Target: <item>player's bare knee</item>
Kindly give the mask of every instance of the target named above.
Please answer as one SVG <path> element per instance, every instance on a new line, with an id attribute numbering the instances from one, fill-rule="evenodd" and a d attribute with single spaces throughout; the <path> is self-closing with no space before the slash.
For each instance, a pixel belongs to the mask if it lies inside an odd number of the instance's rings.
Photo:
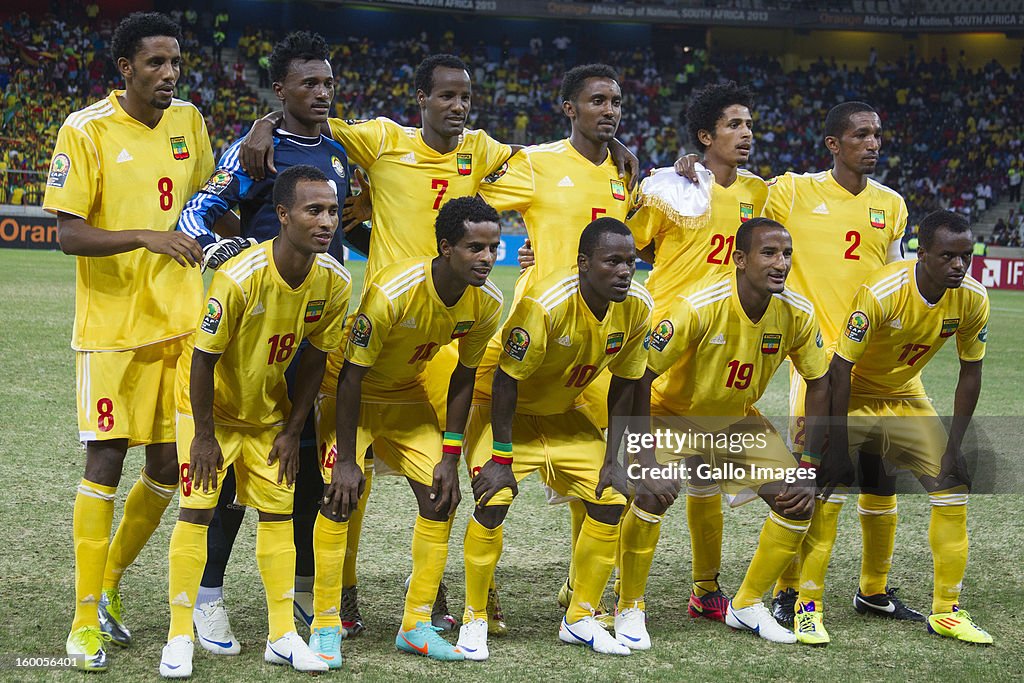
<path id="1" fill-rule="evenodd" d="M 624 510 L 624 505 L 602 505 L 586 502 L 587 515 L 597 522 L 609 525 L 618 525 L 620 519 Z"/>
<path id="2" fill-rule="evenodd" d="M 642 511 L 655 515 L 664 515 L 670 507 L 672 503 L 663 504 L 657 497 L 650 494 L 644 493 L 638 493 L 634 500 L 633 505 Z"/>
<path id="3" fill-rule="evenodd" d="M 261 522 L 286 522 L 292 519 L 292 514 L 271 513 L 260 510 L 258 512 L 258 520 Z"/>
<path id="4" fill-rule="evenodd" d="M 478 505 L 473 514 L 474 519 L 482 526 L 488 529 L 496 529 L 502 524 L 508 514 L 509 506 L 503 505 L 480 506 Z"/>
<path id="5" fill-rule="evenodd" d="M 179 520 L 187 523 L 205 526 L 209 526 L 213 518 L 215 509 L 213 508 L 204 509 L 180 508 L 179 513 Z"/>
<path id="6" fill-rule="evenodd" d="M 127 439 L 119 439 L 107 441 L 91 441 L 86 444 L 86 463 L 84 476 L 86 480 L 106 486 L 116 487 L 119 483 L 128 446 Z"/>
<path id="7" fill-rule="evenodd" d="M 146 447 L 146 456 L 145 473 L 153 480 L 161 484 L 169 486 L 177 485 L 178 481 L 179 467 L 177 455 L 176 443 L 162 443 L 160 444 L 151 444 Z"/>

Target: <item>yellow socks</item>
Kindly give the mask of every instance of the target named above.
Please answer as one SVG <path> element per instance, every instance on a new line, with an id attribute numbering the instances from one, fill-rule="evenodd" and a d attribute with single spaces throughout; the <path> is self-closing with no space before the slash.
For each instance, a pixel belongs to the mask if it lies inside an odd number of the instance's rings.
<path id="1" fill-rule="evenodd" d="M 691 542 L 692 572 L 692 589 L 697 596 L 701 597 L 717 589 L 715 578 L 720 570 L 724 521 L 723 517 L 721 492 L 717 485 L 707 487 L 689 486 L 687 491 L 686 506 L 687 519 Z"/>
<path id="2" fill-rule="evenodd" d="M 837 532 L 838 518 L 842 508 L 842 502 L 833 502 L 831 496 L 828 502 L 817 501 L 806 537 L 803 543 L 803 555 L 799 589 L 798 604 L 815 601 L 817 611 L 823 611 L 822 602 L 826 574 Z"/>
<path id="3" fill-rule="evenodd" d="M 464 542 L 464 552 L 466 595 L 463 623 L 467 623 L 479 618 L 487 620 L 487 612 L 486 608 L 489 588 L 493 585 L 494 572 L 502 551 L 503 543 L 503 524 L 494 529 L 489 529 L 480 524 L 471 515 L 466 531 Z"/>
<path id="4" fill-rule="evenodd" d="M 571 535 L 570 562 L 568 575 L 570 588 L 575 588 L 575 573 L 576 569 L 573 559 L 575 555 L 575 550 L 584 521 L 586 517 L 586 507 L 582 500 L 576 499 L 571 499 L 568 504 L 571 520 Z"/>
<path id="5" fill-rule="evenodd" d="M 597 609 L 603 592 L 613 569 L 618 538 L 619 526 L 604 524 L 586 516 L 576 543 L 572 563 L 578 568 L 573 586 L 574 590 L 572 600 L 566 612 L 566 622 L 573 623 L 584 617 L 589 616 Z"/>
<path id="6" fill-rule="evenodd" d="M 967 494 L 955 489 L 930 495 L 931 509 L 929 532 L 929 542 L 933 557 L 933 590 L 932 613 L 936 614 L 949 612 L 958 604 L 962 580 L 964 576 L 968 557 L 967 510 Z"/>
<path id="7" fill-rule="evenodd" d="M 207 557 L 207 538 L 208 526 L 178 520 L 175 525 L 171 538 L 169 550 L 169 574 L 168 593 L 170 608 L 170 625 L 168 633 L 168 641 L 178 636 L 183 635 L 193 638 L 193 608 Z"/>
<path id="8" fill-rule="evenodd" d="M 346 548 L 350 521 L 337 522 L 329 519 L 318 513 L 315 521 L 313 533 L 313 549 L 316 569 L 313 588 L 313 615 L 312 629 L 334 626 L 341 626 L 339 608 L 341 597 L 343 564 L 346 559 Z"/>
<path id="9" fill-rule="evenodd" d="M 786 566 L 798 552 L 804 537 L 810 524 L 809 520 L 796 520 L 783 517 L 772 510 L 762 527 L 757 548 L 741 585 L 732 601 L 736 608 L 741 609 L 761 602 L 763 594 L 772 586 Z"/>
<path id="10" fill-rule="evenodd" d="M 296 630 L 293 615 L 295 556 L 293 521 L 290 519 L 285 521 L 261 521 L 257 523 L 256 554 L 257 563 L 264 586 L 268 612 L 269 638 L 272 642 L 287 633 Z"/>
<path id="11" fill-rule="evenodd" d="M 887 579 L 891 566 L 897 523 L 897 500 L 895 495 L 883 496 L 861 493 L 858 499 L 858 510 L 862 532 L 862 550 L 860 584 L 860 592 L 864 595 L 875 595 L 884 593 L 886 589 Z"/>
<path id="12" fill-rule="evenodd" d="M 619 556 L 620 578 L 618 606 L 622 608 L 636 606 L 644 610 L 644 595 L 651 564 L 660 535 L 662 516 L 645 511 L 637 507 L 634 500 L 623 517 L 619 541 Z"/>
<path id="13" fill-rule="evenodd" d="M 135 560 L 158 526 L 164 512 L 171 500 L 177 487 L 161 484 L 152 479 L 143 471 L 129 493 L 125 502 L 123 517 L 110 544 L 102 585 L 104 590 L 118 587 L 124 571 Z"/>
<path id="14" fill-rule="evenodd" d="M 401 630 L 409 630 L 415 628 L 418 622 L 430 623 L 432 607 L 443 573 L 447 558 L 451 521 L 436 521 L 417 516 L 412 539 L 412 575 L 406 597 Z"/>
<path id="15" fill-rule="evenodd" d="M 117 488 L 102 485 L 82 479 L 75 499 L 73 519 L 73 538 L 75 557 L 75 581 L 76 603 L 72 631 L 86 626 L 99 627 L 97 609 L 107 555 L 114 510 L 114 498 Z"/>
<path id="16" fill-rule="evenodd" d="M 364 491 L 358 502 L 357 508 L 350 516 L 348 522 L 348 531 L 342 582 L 343 587 L 351 587 L 357 585 L 357 577 L 356 570 L 358 550 L 363 520 L 367 502 L 371 489 L 374 469 L 371 460 L 366 462 L 364 473 L 365 481 Z"/>

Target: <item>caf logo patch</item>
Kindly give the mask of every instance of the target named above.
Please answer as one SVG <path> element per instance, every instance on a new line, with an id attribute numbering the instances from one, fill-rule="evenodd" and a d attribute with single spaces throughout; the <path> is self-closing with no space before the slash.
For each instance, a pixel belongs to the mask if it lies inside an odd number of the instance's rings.
<path id="1" fill-rule="evenodd" d="M 326 301 L 321 299 L 319 300 L 312 300 L 307 303 L 307 305 L 304 316 L 304 322 L 309 323 L 318 321 L 321 319 L 324 309 Z"/>
<path id="2" fill-rule="evenodd" d="M 651 334 L 650 341 L 650 346 L 657 351 L 663 351 L 674 334 L 674 325 L 667 319 L 660 321 Z"/>
<path id="3" fill-rule="evenodd" d="M 505 162 L 499 169 L 495 171 L 491 174 L 485 177 L 484 182 L 487 183 L 491 183 L 495 182 L 507 173 L 508 169 L 508 162 Z"/>
<path id="4" fill-rule="evenodd" d="M 978 335 L 979 341 L 983 343 L 987 343 L 988 329 L 987 322 L 980 331 Z"/>
<path id="5" fill-rule="evenodd" d="M 68 155 L 64 153 L 59 153 L 53 157 L 47 181 L 47 186 L 59 188 L 63 188 L 70 171 L 71 165 L 70 159 Z"/>
<path id="6" fill-rule="evenodd" d="M 368 318 L 364 313 L 359 313 L 353 322 L 352 329 L 350 336 L 350 341 L 353 345 L 365 348 L 368 346 L 372 331 L 372 325 Z"/>
<path id="7" fill-rule="evenodd" d="M 459 175 L 472 175 L 472 154 L 465 153 L 457 154 L 457 170 Z"/>
<path id="8" fill-rule="evenodd" d="M 230 185 L 233 179 L 233 174 L 227 171 L 218 169 L 213 174 L 208 180 L 202 189 L 202 191 L 210 194 L 219 195 Z"/>
<path id="9" fill-rule="evenodd" d="M 855 311 L 851 316 L 848 322 L 846 332 L 846 336 L 853 341 L 858 343 L 863 341 L 869 326 L 869 322 L 865 313 L 861 311 Z"/>
<path id="10" fill-rule="evenodd" d="M 332 167 L 338 176 L 343 179 L 346 177 L 345 166 L 337 156 L 332 155 L 331 159 L 331 163 Z"/>
<path id="11" fill-rule="evenodd" d="M 782 335 L 780 334 L 764 333 L 762 339 L 761 350 L 762 354 L 773 355 L 779 352 L 781 345 Z"/>
<path id="12" fill-rule="evenodd" d="M 184 160 L 189 158 L 190 156 L 185 137 L 183 136 L 179 136 L 175 137 L 171 137 L 170 142 L 173 158 L 177 160 Z"/>
<path id="13" fill-rule="evenodd" d="M 622 349 L 624 338 L 624 332 L 616 332 L 608 336 L 606 343 L 606 347 L 605 351 L 606 355 L 615 354 Z"/>
<path id="14" fill-rule="evenodd" d="M 223 312 L 222 304 L 215 298 L 211 297 L 208 301 L 206 307 L 206 311 L 200 326 L 201 331 L 212 335 L 217 333 Z"/>
<path id="15" fill-rule="evenodd" d="M 959 326 L 960 318 L 956 318 L 952 319 L 943 319 L 940 334 L 940 338 L 947 338 L 955 334 Z"/>
<path id="16" fill-rule="evenodd" d="M 526 330 L 520 327 L 515 327 L 510 332 L 504 346 L 504 352 L 512 358 L 518 361 L 523 360 L 530 344 L 530 335 Z"/>

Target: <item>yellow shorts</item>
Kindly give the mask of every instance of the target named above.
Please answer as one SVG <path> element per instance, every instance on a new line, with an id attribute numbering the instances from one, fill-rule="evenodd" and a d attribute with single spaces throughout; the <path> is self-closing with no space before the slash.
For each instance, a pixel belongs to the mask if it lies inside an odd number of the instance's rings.
<path id="1" fill-rule="evenodd" d="M 250 428 L 215 425 L 215 436 L 222 451 L 223 465 L 217 472 L 217 489 L 206 492 L 194 485 L 189 474 L 190 448 L 195 432 L 193 416 L 177 413 L 177 448 L 179 471 L 180 507 L 191 509 L 211 509 L 216 507 L 225 473 L 228 467 L 233 465 L 236 479 L 236 499 L 241 505 L 248 506 L 267 513 L 290 515 L 293 509 L 294 489 L 283 482 L 278 484 L 279 464 L 267 465 L 266 461 L 280 427 L 256 427 Z"/>
<path id="2" fill-rule="evenodd" d="M 452 374 L 457 367 L 459 358 L 458 341 L 442 346 L 434 357 L 427 364 L 421 377 L 430 403 L 436 413 L 439 429 L 443 432 L 446 425 L 447 397 Z"/>
<path id="3" fill-rule="evenodd" d="M 805 483 L 813 479 L 797 479 L 798 462 L 772 424 L 756 411 L 721 431 L 711 431 L 696 418 L 654 416 L 651 423 L 654 430 L 668 430 L 682 438 L 682 442 L 664 443 L 655 452 L 659 464 L 682 463 L 687 457 L 700 456 L 707 467 L 683 478 L 688 479 L 697 476 L 716 480 L 727 495 L 731 506 L 739 506 L 757 497 L 761 485 L 775 482 Z"/>
<path id="4" fill-rule="evenodd" d="M 941 470 L 941 460 L 947 444 L 948 436 L 930 401 L 926 398 L 914 399 L 875 399 L 851 396 L 849 407 L 849 443 L 851 455 L 860 450 L 881 454 L 884 461 L 897 467 L 909 470 L 917 476 L 936 477 Z"/>
<path id="5" fill-rule="evenodd" d="M 588 502 L 606 505 L 623 505 L 626 501 L 622 494 L 611 488 L 605 490 L 599 500 L 595 495 L 605 457 L 605 438 L 588 415 L 581 410 L 573 410 L 566 413 L 548 416 L 514 415 L 512 432 L 513 452 L 513 473 L 518 483 L 537 470 L 543 482 L 561 496 L 572 496 Z M 492 450 L 491 412 L 490 405 L 474 405 L 470 411 L 465 437 L 468 445 L 467 465 L 472 477 L 491 458 Z M 511 490 L 503 489 L 489 501 L 487 505 L 509 505 L 512 501 Z"/>
<path id="6" fill-rule="evenodd" d="M 175 442 L 175 380 L 177 363 L 186 339 L 182 338 L 148 345 L 131 350 L 94 352 L 80 351 L 76 353 L 76 384 L 79 439 L 83 442 L 120 439 L 127 439 L 130 446 Z"/>
<path id="7" fill-rule="evenodd" d="M 436 416 L 430 404 L 425 402 L 405 404 L 364 403 L 360 404 L 360 420 L 356 436 L 356 460 L 362 470 L 365 466 L 364 458 L 367 447 L 373 446 L 375 469 L 387 469 L 427 486 L 432 486 L 434 469 L 441 459 L 442 433 L 438 428 Z M 320 394 L 315 404 L 321 473 L 325 483 L 329 483 L 337 451 L 336 418 L 336 395 Z"/>

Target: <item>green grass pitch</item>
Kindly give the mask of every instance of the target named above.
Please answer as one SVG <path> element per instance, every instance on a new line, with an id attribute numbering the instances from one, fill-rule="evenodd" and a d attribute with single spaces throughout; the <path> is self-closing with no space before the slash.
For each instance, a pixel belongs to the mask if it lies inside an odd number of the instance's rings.
<path id="1" fill-rule="evenodd" d="M 526 484 L 509 517 L 498 577 L 510 635 L 491 639 L 491 658 L 487 663 L 441 664 L 397 652 L 392 644 L 401 616 L 402 583 L 409 570 L 414 500 L 406 484 L 395 477 L 375 479 L 359 559 L 360 593 L 368 633 L 344 644 L 344 670 L 327 676 L 339 680 L 559 680 L 570 681 L 637 680 L 1012 680 L 1024 678 L 1024 630 L 1018 610 L 1024 609 L 1024 550 L 1020 494 L 972 496 L 969 517 L 971 552 L 962 603 L 995 638 L 995 647 L 984 649 L 929 636 L 922 626 L 859 617 L 851 607 L 859 569 L 860 532 L 854 504 L 844 508 L 825 599 L 827 622 L 834 644 L 824 649 L 774 645 L 715 623 L 691 620 L 684 611 L 689 587 L 689 542 L 682 504 L 667 514 L 647 593 L 653 650 L 626 658 L 605 657 L 558 643 L 556 632 L 561 615 L 555 598 L 566 573 L 569 523 L 566 510 L 546 506 L 539 483 Z M 76 440 L 73 357 L 69 344 L 73 315 L 74 259 L 58 253 L 2 250 L 0 254 L 0 391 L 0 476 L 5 490 L 0 498 L 0 584 L 0 680 L 81 680 L 78 673 L 14 669 L 14 656 L 60 656 L 71 621 L 74 576 L 70 521 L 75 487 L 83 472 L 84 452 Z M 228 569 L 226 593 L 234 630 L 244 646 L 240 657 L 214 657 L 196 648 L 194 679 L 212 681 L 299 680 L 300 675 L 262 663 L 266 608 L 254 560 L 255 514 L 248 513 Z M 109 680 L 154 680 L 168 623 L 166 554 L 176 506 L 172 505 L 163 524 L 123 581 L 127 618 L 136 642 L 129 651 L 111 647 Z M 1024 365 L 1020 361 L 1020 330 L 1024 328 L 1024 294 L 993 291 L 991 334 L 979 413 L 1017 425 L 1024 415 Z M 903 495 L 891 583 L 909 605 L 926 612 L 930 603 L 932 567 L 927 542 L 928 504 L 924 495 Z M 766 508 L 758 502 L 726 513 L 722 585 L 731 592 L 738 587 L 755 545 Z M 462 541 L 471 493 L 463 476 L 464 503 L 455 521 L 446 576 L 452 611 L 461 616 L 463 589 Z M 950 414 L 957 366 L 954 348 L 946 348 L 925 371 L 925 382 L 941 414 Z M 781 416 L 787 407 L 782 372 L 761 403 L 764 413 Z M 117 515 L 142 463 L 141 450 L 130 452 L 118 496 Z M 494 277 L 510 298 L 515 271 L 502 267 Z M 358 281 L 362 264 L 352 265 Z"/>

